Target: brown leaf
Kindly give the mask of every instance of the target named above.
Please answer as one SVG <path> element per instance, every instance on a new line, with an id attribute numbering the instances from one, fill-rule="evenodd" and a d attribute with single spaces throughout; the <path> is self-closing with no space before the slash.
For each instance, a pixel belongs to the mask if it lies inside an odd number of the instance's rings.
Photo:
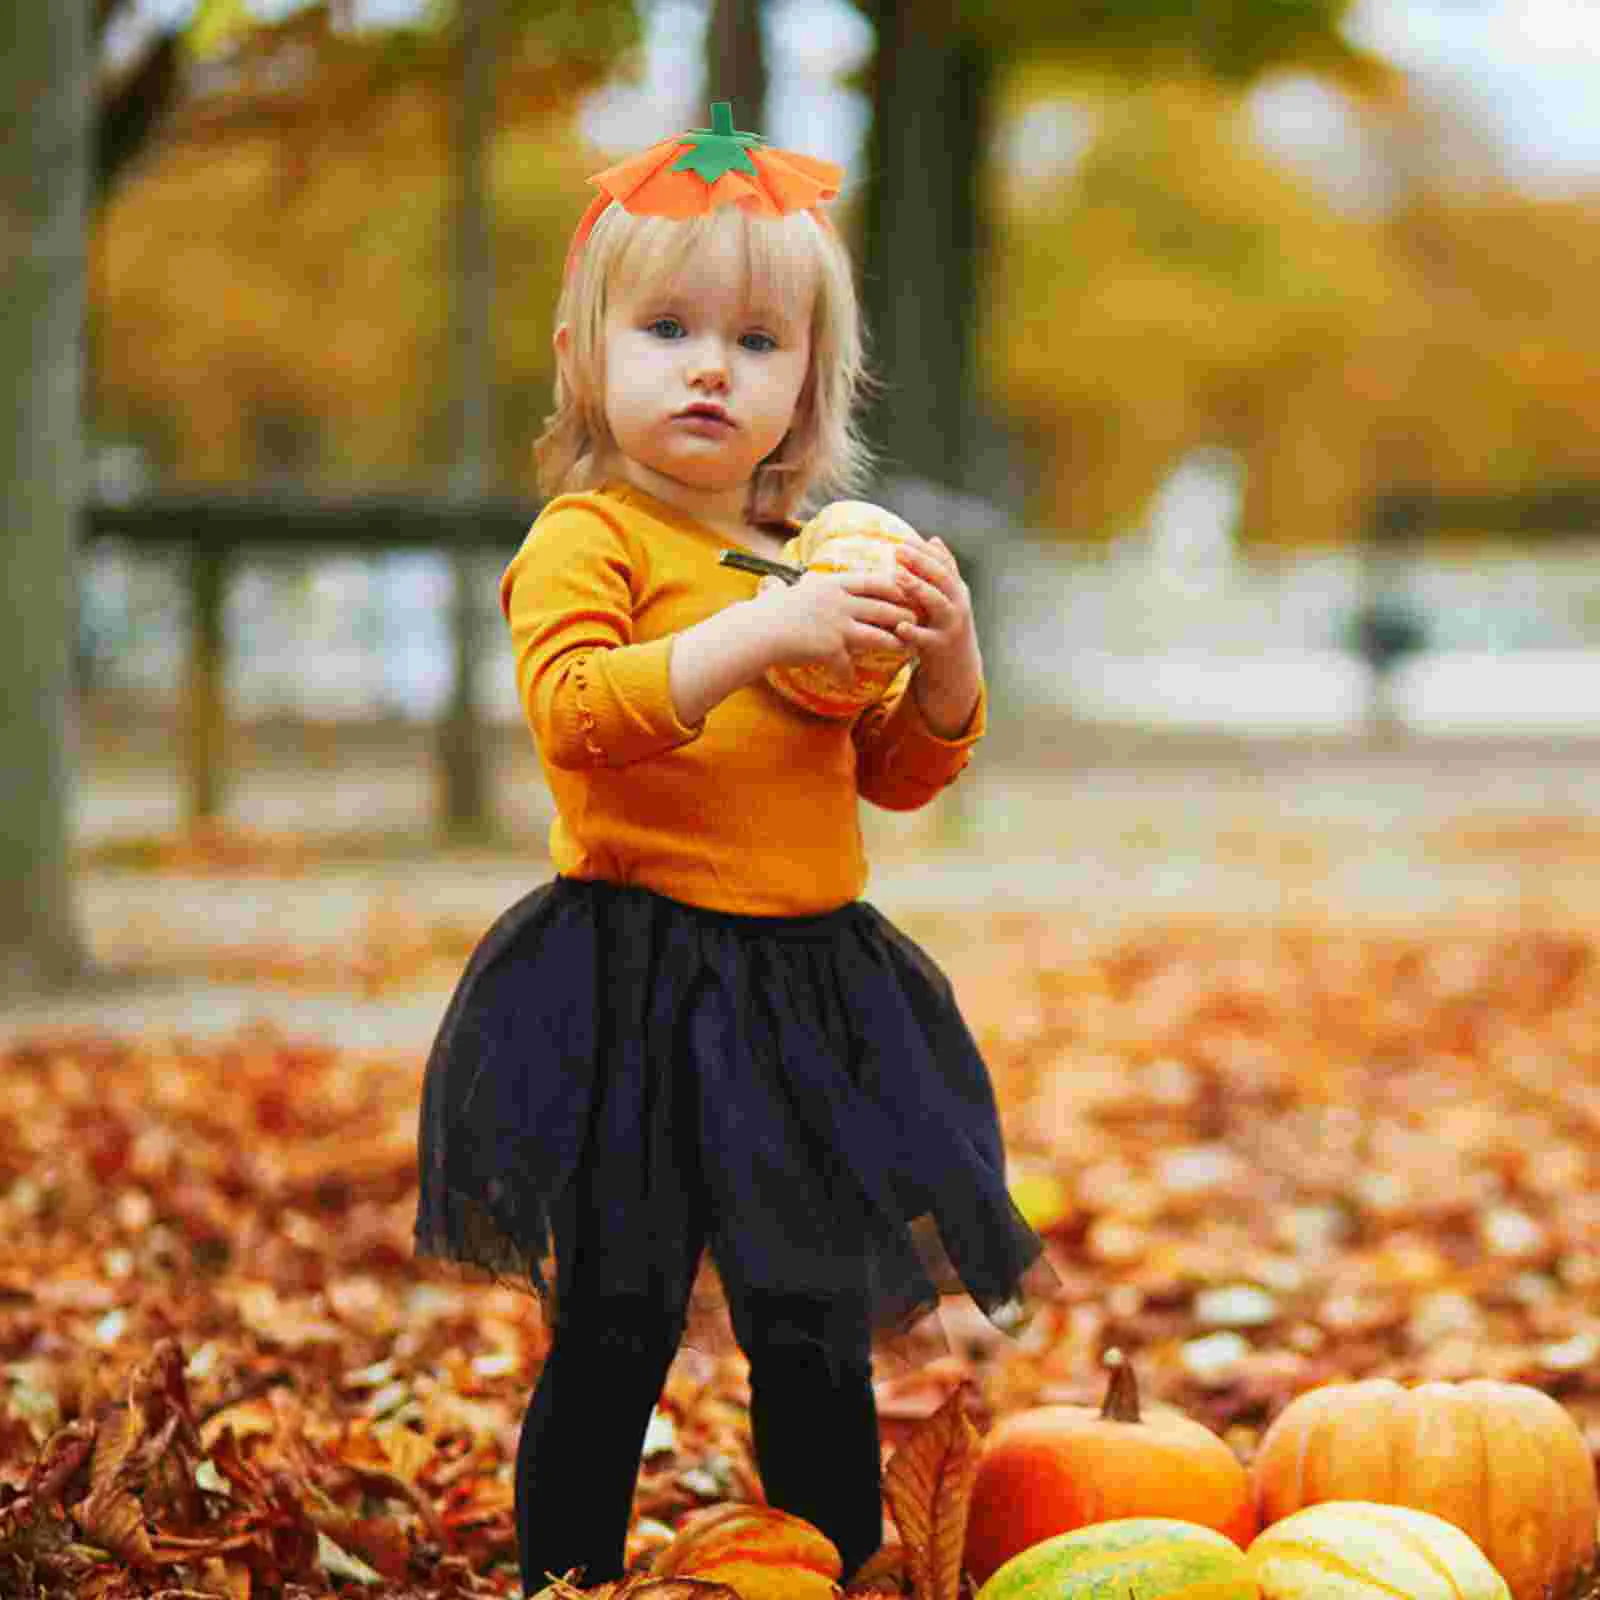
<path id="1" fill-rule="evenodd" d="M 20 1522 L 40 1508 L 53 1508 L 61 1501 L 69 1486 L 92 1456 L 95 1444 L 93 1428 L 83 1421 L 73 1421 L 57 1430 L 45 1441 L 31 1467 L 21 1496 L 0 1509 L 0 1526 L 7 1521 Z"/>
<path id="2" fill-rule="evenodd" d="M 159 1340 L 144 1361 L 133 1370 L 129 1382 L 129 1400 L 141 1413 L 152 1432 L 168 1415 L 176 1413 L 182 1420 L 184 1440 L 189 1447 L 199 1450 L 199 1437 L 184 1371 L 184 1355 L 179 1341 L 169 1336 Z"/>
<path id="3" fill-rule="evenodd" d="M 139 1501 L 125 1488 L 114 1487 L 107 1492 L 95 1490 L 77 1510 L 76 1519 L 86 1541 L 118 1558 L 131 1567 L 145 1568 L 154 1562 L 151 1542 Z"/>
<path id="4" fill-rule="evenodd" d="M 897 1541 L 885 1544 L 856 1571 L 847 1592 L 852 1595 L 885 1592 L 899 1595 L 904 1592 L 908 1565 L 905 1549 Z"/>
<path id="5" fill-rule="evenodd" d="M 91 1490 L 73 1513 L 85 1539 L 136 1568 L 153 1564 L 153 1552 L 141 1505 L 128 1486 L 131 1468 L 138 1459 L 138 1448 L 145 1438 L 142 1414 L 129 1407 L 120 1406 L 111 1411 L 98 1425 L 90 1472 Z"/>
<path id="6" fill-rule="evenodd" d="M 116 1478 L 126 1470 L 146 1434 L 143 1413 L 121 1404 L 110 1409 L 97 1425 L 90 1474 L 91 1491 L 109 1492 Z"/>
<path id="7" fill-rule="evenodd" d="M 910 1574 L 907 1570 L 906 1548 L 892 1539 L 858 1568 L 845 1593 L 849 1600 L 896 1600 L 910 1593 Z"/>
<path id="8" fill-rule="evenodd" d="M 204 1452 L 184 1373 L 184 1355 L 178 1339 L 167 1337 L 158 1340 L 147 1359 L 134 1369 L 129 1380 L 128 1405 L 142 1420 L 146 1437 L 140 1447 L 142 1462 L 139 1471 L 146 1512 L 155 1521 L 171 1508 L 185 1527 L 200 1521 L 201 1504 L 195 1482 L 195 1470 Z"/>
<path id="9" fill-rule="evenodd" d="M 953 1391 L 942 1407 L 923 1423 L 891 1457 L 884 1472 L 884 1489 L 904 1545 L 916 1600 L 958 1600 L 967 1517 L 981 1451 L 981 1439 L 964 1412 L 965 1384 Z"/>

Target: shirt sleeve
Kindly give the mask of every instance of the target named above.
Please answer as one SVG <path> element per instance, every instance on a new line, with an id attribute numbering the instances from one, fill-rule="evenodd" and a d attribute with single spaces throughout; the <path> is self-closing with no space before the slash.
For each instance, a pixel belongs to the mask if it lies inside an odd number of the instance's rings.
<path id="1" fill-rule="evenodd" d="M 884 698 L 860 714 L 851 734 L 857 749 L 857 789 L 864 799 L 886 810 L 914 810 L 926 804 L 957 777 L 970 760 L 972 748 L 985 733 L 987 717 L 987 687 L 981 683 L 978 702 L 965 730 L 953 739 L 942 739 L 929 728 L 911 691 L 913 667 L 908 664 L 896 678 Z"/>
<path id="2" fill-rule="evenodd" d="M 677 718 L 668 676 L 673 637 L 634 643 L 634 600 L 643 564 L 640 549 L 616 521 L 591 506 L 571 505 L 549 509 L 536 523 L 502 577 L 499 594 L 512 639 L 520 704 L 543 757 L 557 768 L 623 766 L 693 740 L 705 726 L 688 727 Z"/>

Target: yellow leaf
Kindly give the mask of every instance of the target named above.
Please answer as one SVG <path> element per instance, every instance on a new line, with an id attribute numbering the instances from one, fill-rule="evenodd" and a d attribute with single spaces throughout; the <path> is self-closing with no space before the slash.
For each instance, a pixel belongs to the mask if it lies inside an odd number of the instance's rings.
<path id="1" fill-rule="evenodd" d="M 185 45 L 197 58 L 205 59 L 227 48 L 239 34 L 253 25 L 253 20 L 243 0 L 203 0 L 185 36 Z"/>
<path id="2" fill-rule="evenodd" d="M 935 1414 L 924 1420 L 891 1458 L 884 1473 L 884 1490 L 903 1542 L 916 1600 L 958 1600 L 968 1511 L 981 1452 L 981 1440 L 963 1409 L 965 1385 L 957 1388 Z"/>

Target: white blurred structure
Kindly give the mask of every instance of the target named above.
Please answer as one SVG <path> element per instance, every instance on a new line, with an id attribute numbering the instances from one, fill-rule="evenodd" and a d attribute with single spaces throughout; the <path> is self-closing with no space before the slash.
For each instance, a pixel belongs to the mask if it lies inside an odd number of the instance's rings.
<path id="1" fill-rule="evenodd" d="M 1146 526 L 1096 554 L 1033 540 L 1009 542 L 990 576 L 991 668 L 1018 698 L 1068 711 L 1090 723 L 1256 735 L 1326 735 L 1361 732 L 1373 714 L 1369 668 L 1350 648 L 1348 626 L 1366 597 L 1360 552 L 1311 555 L 1269 566 L 1241 557 L 1233 538 L 1243 491 L 1239 463 L 1223 451 L 1196 451 L 1180 463 L 1154 499 Z M 1600 733 L 1600 534 L 1595 543 L 1552 546 L 1545 553 L 1484 551 L 1470 561 L 1422 560 L 1404 570 L 1403 594 L 1429 628 L 1430 647 L 1395 668 L 1389 703 L 1400 725 L 1421 734 Z"/>

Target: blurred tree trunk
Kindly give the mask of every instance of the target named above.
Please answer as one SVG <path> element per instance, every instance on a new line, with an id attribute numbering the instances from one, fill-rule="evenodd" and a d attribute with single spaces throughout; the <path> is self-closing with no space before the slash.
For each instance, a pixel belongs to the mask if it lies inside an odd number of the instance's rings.
<path id="1" fill-rule="evenodd" d="M 928 26 L 929 6 L 906 0 L 874 0 L 878 37 L 863 238 L 863 300 L 883 393 L 868 423 L 886 475 L 905 473 L 953 486 L 964 485 L 971 468 L 978 416 L 974 327 L 984 226 L 982 180 L 995 63 L 992 48 L 957 29 L 954 4 L 946 27 Z"/>
<path id="2" fill-rule="evenodd" d="M 706 42 L 708 101 L 731 101 L 736 127 L 766 135 L 766 106 L 768 82 L 762 22 L 763 0 L 715 0 Z"/>
<path id="3" fill-rule="evenodd" d="M 457 503 L 468 504 L 485 498 L 492 487 L 494 440 L 493 265 L 487 171 L 488 146 L 495 122 L 495 47 L 503 0 L 461 0 L 454 286 L 455 358 L 454 362 L 455 452 L 450 491 Z M 454 671 L 452 695 L 438 730 L 439 824 L 447 834 L 465 838 L 484 833 L 489 819 L 489 777 L 483 726 L 476 703 L 474 672 L 479 652 L 476 562 L 469 550 L 452 552 Z"/>
<path id="4" fill-rule="evenodd" d="M 971 493 L 983 418 L 976 391 L 976 313 L 983 234 L 982 182 L 995 63 L 992 48 L 959 29 L 956 0 L 874 0 L 877 43 L 863 228 L 862 287 L 873 369 L 884 386 L 866 420 L 884 477 L 905 475 Z M 955 786 L 939 803 L 939 837 L 949 843 L 967 838 L 978 821 L 978 790 L 971 783 Z M 922 525 L 920 532 L 941 535 L 955 548 L 976 594 L 982 582 L 965 529 Z M 981 637 L 986 623 L 980 607 L 975 616 Z"/>
<path id="5" fill-rule="evenodd" d="M 94 197 L 96 204 L 104 202 L 115 183 L 148 148 L 179 94 L 181 81 L 180 40 L 176 28 L 161 31 L 133 63 L 116 76 L 106 76 L 100 84 L 94 135 Z M 97 56 L 102 55 L 107 30 L 127 7 L 118 0 L 95 0 L 95 47 Z"/>
<path id="6" fill-rule="evenodd" d="M 189 643 L 182 684 L 180 717 L 185 823 L 190 829 L 221 817 L 228 798 L 228 751 L 230 736 L 226 691 L 226 603 L 231 565 L 228 553 L 218 548 L 190 548 L 188 556 Z"/>
<path id="7" fill-rule="evenodd" d="M 90 177 L 93 92 L 88 5 L 75 3 L 15 7 L 0 83 L 12 113 L 8 137 L 0 146 L 0 189 L 6 212 L 7 289 L 0 358 L 13 397 L 3 465 L 4 535 L 0 539 L 0 587 L 10 611 L 0 635 L 0 679 L 6 699 L 0 761 L 6 792 L 0 822 L 0 988 L 62 983 L 83 972 L 85 961 L 75 922 L 68 859 L 71 782 L 72 644 L 75 622 L 75 546 L 85 478 L 81 407 L 85 277 L 85 215 Z"/>

